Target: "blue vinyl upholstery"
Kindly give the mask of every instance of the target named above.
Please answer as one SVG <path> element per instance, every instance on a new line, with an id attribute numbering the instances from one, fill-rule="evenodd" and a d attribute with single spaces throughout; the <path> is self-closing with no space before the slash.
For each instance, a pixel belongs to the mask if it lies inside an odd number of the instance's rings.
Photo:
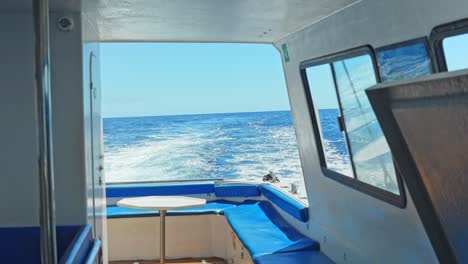
<path id="1" fill-rule="evenodd" d="M 302 222 L 307 222 L 309 218 L 308 207 L 307 207 L 301 203 L 278 190 L 274 187 L 268 184 L 262 184 L 260 188 L 261 188 L 262 193 L 266 198 L 286 212 Z"/>
<path id="2" fill-rule="evenodd" d="M 0 263 L 21 263 L 40 264 L 40 228 L 36 226 L 34 227 L 6 227 L 0 228 Z M 77 264 L 85 264 L 89 254 L 89 249 L 91 238 L 91 225 L 84 226 L 59 226 L 56 228 L 57 242 L 57 248 L 58 258 L 61 264 L 66 264 L 70 263 Z"/>
<path id="3" fill-rule="evenodd" d="M 319 251 L 315 250 L 308 250 L 306 251 L 302 251 L 283 253 L 279 253 L 266 255 L 258 257 L 255 261 L 258 264 L 276 264 L 280 263 L 297 264 L 302 264 L 306 263 L 311 264 L 331 264 L 335 263 L 325 255 Z"/>
<path id="4" fill-rule="evenodd" d="M 200 207 L 191 208 L 176 210 L 169 210 L 167 213 L 168 216 L 175 215 L 192 215 L 215 214 L 223 214 L 223 209 L 235 207 L 238 203 L 228 201 L 218 200 L 207 202 L 206 206 Z M 137 217 L 159 216 L 159 212 L 155 210 L 144 210 L 127 208 L 116 206 L 107 206 L 107 218 L 111 219 L 114 218 Z"/>
<path id="5" fill-rule="evenodd" d="M 111 185 L 106 187 L 106 193 L 107 197 L 136 197 L 141 196 L 174 195 L 204 194 L 214 193 L 214 183 L 191 183 L 187 184 L 133 184 Z"/>
<path id="6" fill-rule="evenodd" d="M 261 196 L 261 193 L 258 185 L 256 184 L 221 184 L 219 185 L 215 185 L 214 189 L 216 197 L 254 197 Z"/>
<path id="7" fill-rule="evenodd" d="M 304 236 L 297 231 L 284 220 L 268 202 L 263 201 L 252 204 L 246 204 L 223 210 L 226 218 L 233 229 L 237 234 L 239 238 L 249 251 L 254 259 L 267 254 L 291 252 L 305 250 L 319 250 L 319 244 L 315 241 Z"/>

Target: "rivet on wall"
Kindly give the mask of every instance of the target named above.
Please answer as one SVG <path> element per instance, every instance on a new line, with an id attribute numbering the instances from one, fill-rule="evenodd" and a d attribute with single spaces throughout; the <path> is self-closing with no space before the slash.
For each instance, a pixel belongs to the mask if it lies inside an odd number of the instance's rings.
<path id="1" fill-rule="evenodd" d="M 69 32 L 73 30 L 74 28 L 74 22 L 72 18 L 64 16 L 63 16 L 57 19 L 57 26 L 60 31 L 65 32 Z"/>

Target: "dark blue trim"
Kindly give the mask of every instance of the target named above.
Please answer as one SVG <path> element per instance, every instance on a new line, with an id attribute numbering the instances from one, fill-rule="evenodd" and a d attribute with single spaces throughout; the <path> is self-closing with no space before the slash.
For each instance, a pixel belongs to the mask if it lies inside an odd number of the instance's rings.
<path id="1" fill-rule="evenodd" d="M 23 263 L 40 264 L 40 229 L 37 225 L 33 227 L 0 227 L 0 259 L 1 263 Z M 57 240 L 57 254 L 59 260 L 68 259 L 69 255 L 72 251 L 69 247 L 74 247 L 77 239 L 82 233 L 91 228 L 90 227 L 76 226 L 59 226 L 56 228 Z M 86 248 L 85 254 L 87 253 L 89 248 Z M 82 263 L 78 262 L 68 262 L 71 263 Z"/>
<path id="2" fill-rule="evenodd" d="M 254 197 L 261 196 L 261 193 L 258 185 L 256 184 L 222 184 L 218 185 L 215 185 L 214 190 L 216 196 L 219 197 Z"/>
<path id="3" fill-rule="evenodd" d="M 261 184 L 261 190 L 264 196 L 272 202 L 283 210 L 297 219 L 303 222 L 307 222 L 309 218 L 308 208 L 304 205 L 296 200 L 290 197 L 274 187 L 268 184 Z"/>
<path id="4" fill-rule="evenodd" d="M 141 196 L 174 195 L 204 194 L 214 193 L 214 183 L 191 183 L 187 184 L 133 184 L 115 185 L 111 185 L 106 187 L 106 194 L 108 198 L 115 197 L 137 197 Z"/>

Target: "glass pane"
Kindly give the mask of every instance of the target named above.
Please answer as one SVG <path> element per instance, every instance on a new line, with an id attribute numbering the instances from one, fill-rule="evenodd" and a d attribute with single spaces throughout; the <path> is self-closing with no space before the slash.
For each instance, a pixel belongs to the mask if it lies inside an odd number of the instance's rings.
<path id="1" fill-rule="evenodd" d="M 430 60 L 424 43 L 416 43 L 389 49 L 385 49 L 377 53 L 381 78 L 383 82 L 402 80 L 416 77 L 429 75 L 432 73 Z"/>
<path id="2" fill-rule="evenodd" d="M 443 46 L 447 67 L 449 71 L 464 69 L 468 68 L 468 33 L 465 34 L 451 37 L 450 37 L 443 40 Z"/>
<path id="3" fill-rule="evenodd" d="M 340 131 L 337 120 L 337 117 L 340 115 L 339 110 L 339 106 L 332 74 L 330 64 L 325 64 L 323 65 L 307 68 L 306 72 L 311 94 L 318 112 L 320 124 L 319 125 L 326 164 L 327 168 L 347 176 L 353 177 L 353 173 L 345 139 L 344 133 Z"/>
<path id="4" fill-rule="evenodd" d="M 333 63 L 336 73 L 338 93 L 340 97 L 344 119 L 345 123 L 351 150 L 350 150 L 356 171 L 356 176 L 359 180 L 397 194 L 399 193 L 394 167 L 391 154 L 388 145 L 365 93 L 365 89 L 377 83 L 376 82 L 372 60 L 369 55 L 364 55 Z"/>

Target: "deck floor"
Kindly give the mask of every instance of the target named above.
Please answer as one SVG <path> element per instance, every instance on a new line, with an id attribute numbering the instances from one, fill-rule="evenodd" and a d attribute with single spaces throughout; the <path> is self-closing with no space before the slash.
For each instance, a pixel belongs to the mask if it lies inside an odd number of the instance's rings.
<path id="1" fill-rule="evenodd" d="M 211 264 L 224 264 L 226 263 L 223 259 L 219 258 L 202 258 L 204 259 L 198 258 L 200 259 L 192 258 L 183 258 L 185 259 L 166 260 L 166 263 L 171 264 L 171 263 L 184 264 L 198 264 L 202 263 Z M 157 264 L 160 262 L 157 260 L 136 260 L 132 261 L 110 261 L 109 264 Z M 202 260 L 206 260 L 203 263 Z"/>

